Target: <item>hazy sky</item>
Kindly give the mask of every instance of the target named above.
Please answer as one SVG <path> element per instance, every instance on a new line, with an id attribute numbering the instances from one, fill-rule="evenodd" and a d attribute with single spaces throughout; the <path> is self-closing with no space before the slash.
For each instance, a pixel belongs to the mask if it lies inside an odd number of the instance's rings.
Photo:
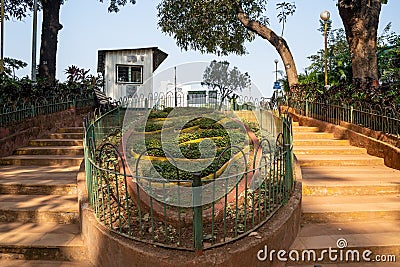
<path id="1" fill-rule="evenodd" d="M 137 5 L 128 5 L 115 15 L 107 12 L 108 1 L 102 4 L 97 0 L 67 0 L 61 9 L 61 22 L 64 27 L 59 34 L 57 77 L 61 81 L 65 80 L 64 70 L 71 65 L 75 65 L 88 69 L 95 75 L 97 63 L 97 50 L 102 49 L 133 48 L 156 46 L 170 55 L 160 67 L 158 71 L 177 65 L 188 62 L 219 60 L 228 60 L 243 72 L 248 72 L 252 80 L 265 96 L 270 96 L 272 92 L 275 66 L 274 59 L 279 58 L 278 69 L 282 70 L 283 66 L 275 49 L 266 41 L 258 37 L 252 42 L 246 45 L 249 54 L 242 56 L 219 57 L 209 54 L 203 54 L 193 51 L 183 51 L 177 47 L 173 38 L 163 34 L 157 26 L 157 5 L 160 0 L 137 0 Z M 326 10 L 330 11 L 334 29 L 343 27 L 338 12 L 335 0 L 298 0 L 296 13 L 288 19 L 284 35 L 294 56 L 298 72 L 304 72 L 304 68 L 309 65 L 307 57 L 323 47 L 323 37 L 319 31 L 319 15 L 321 11 Z M 31 65 L 32 20 L 29 16 L 23 21 L 7 21 L 5 28 L 5 57 L 20 58 Z M 400 34 L 400 0 L 389 0 L 389 5 L 383 5 L 380 20 L 379 34 L 388 22 L 392 22 L 392 29 Z M 278 35 L 282 29 L 276 18 L 276 3 L 282 1 L 270 0 L 268 13 L 272 28 Z M 18 72 L 18 76 L 30 75 L 30 66 Z M 41 12 L 39 18 L 39 30 L 41 23 Z M 40 44 L 40 29 L 37 42 Z"/>

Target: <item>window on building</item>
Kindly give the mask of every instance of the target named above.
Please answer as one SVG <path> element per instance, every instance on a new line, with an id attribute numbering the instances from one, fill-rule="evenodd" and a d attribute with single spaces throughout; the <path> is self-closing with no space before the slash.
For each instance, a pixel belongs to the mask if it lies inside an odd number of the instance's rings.
<path id="1" fill-rule="evenodd" d="M 139 84 L 143 83 L 143 66 L 123 65 L 118 65 L 116 66 L 117 72 L 117 83 L 132 83 Z"/>

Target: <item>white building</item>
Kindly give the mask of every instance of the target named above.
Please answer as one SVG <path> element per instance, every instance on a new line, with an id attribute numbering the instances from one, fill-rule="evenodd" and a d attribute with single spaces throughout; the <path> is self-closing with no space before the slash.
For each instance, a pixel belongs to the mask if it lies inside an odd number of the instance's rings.
<path id="1" fill-rule="evenodd" d="M 146 93 L 153 93 L 151 79 L 154 72 L 167 57 L 169 55 L 155 47 L 151 47 L 147 48 L 127 49 L 105 50 L 98 50 L 98 62 L 97 71 L 103 74 L 104 82 L 104 93 L 111 98 L 116 99 L 127 96 L 133 96 L 136 94 L 138 87 L 146 83 Z"/>

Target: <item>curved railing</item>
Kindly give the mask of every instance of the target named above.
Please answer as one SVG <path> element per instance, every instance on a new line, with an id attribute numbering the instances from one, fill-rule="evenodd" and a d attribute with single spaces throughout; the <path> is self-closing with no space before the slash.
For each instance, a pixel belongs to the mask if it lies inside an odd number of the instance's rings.
<path id="1" fill-rule="evenodd" d="M 126 167 L 126 157 L 119 146 L 119 140 L 115 141 L 116 135 L 119 139 L 123 131 L 124 105 L 135 100 L 120 100 L 122 105 L 103 114 L 88 117 L 85 122 L 85 137 L 84 142 L 86 178 L 89 200 L 98 221 L 115 233 L 128 238 L 164 247 L 194 251 L 213 248 L 244 237 L 268 221 L 274 213 L 288 201 L 294 189 L 291 117 L 287 114 L 280 116 L 271 111 L 265 111 L 253 104 L 252 109 L 260 113 L 262 127 L 268 130 L 274 128 L 279 130 L 271 131 L 271 137 L 253 143 L 254 151 L 246 156 L 242 148 L 234 146 L 225 149 L 223 153 L 233 150 L 235 155 L 242 154 L 242 171 L 236 160 L 231 160 L 225 170 L 229 174 L 219 179 L 215 169 L 214 173 L 214 182 L 200 191 L 198 187 L 207 183 L 197 174 L 193 172 L 193 179 L 182 179 L 170 180 L 152 177 L 143 177 L 138 170 L 140 156 L 135 169 L 131 170 Z M 189 189 L 194 203 L 200 203 L 207 193 L 213 196 L 222 190 L 223 194 L 208 204 L 199 204 L 192 207 L 175 206 L 168 204 L 166 192 L 173 185 L 177 185 L 177 190 L 173 192 L 177 203 L 187 198 L 180 189 L 182 185 Z M 146 104 L 144 110 L 152 104 L 141 98 L 140 103 Z M 161 168 L 158 173 L 164 173 Z M 233 185 L 230 189 L 227 184 Z M 153 101 L 148 97 L 147 101 Z M 148 152 L 144 151 L 141 156 Z"/>

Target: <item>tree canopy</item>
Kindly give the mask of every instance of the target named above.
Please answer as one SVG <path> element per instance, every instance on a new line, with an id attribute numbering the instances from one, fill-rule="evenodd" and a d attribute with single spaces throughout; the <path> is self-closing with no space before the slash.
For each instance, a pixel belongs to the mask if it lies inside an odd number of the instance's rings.
<path id="1" fill-rule="evenodd" d="M 235 92 L 241 91 L 247 88 L 251 85 L 250 77 L 248 73 L 241 73 L 237 67 L 235 67 L 232 69 L 229 68 L 230 63 L 226 61 L 217 62 L 215 59 L 210 64 L 204 71 L 202 85 L 208 86 L 210 89 L 218 91 L 220 98 L 220 102 L 219 109 L 221 108 L 223 103 L 226 98 L 230 96 Z"/>
<path id="2" fill-rule="evenodd" d="M 269 28 L 269 20 L 266 15 L 267 1 L 263 0 L 221 0 L 217 1 L 201 0 L 163 0 L 158 6 L 159 26 L 163 32 L 173 37 L 176 41 L 178 46 L 185 50 L 192 49 L 205 53 L 214 53 L 218 55 L 236 54 L 241 55 L 246 53 L 245 43 L 254 40 L 256 34 L 267 40 L 274 46 L 280 55 L 284 64 L 287 76 L 290 84 L 296 84 L 298 79 L 296 66 L 288 45 L 285 40 Z M 286 22 L 287 14 L 284 18 Z"/>
<path id="3" fill-rule="evenodd" d="M 220 55 L 227 55 L 231 53 L 242 55 L 246 53 L 245 42 L 254 40 L 254 35 L 240 23 L 237 17 L 238 1 L 224 0 L 219 1 L 193 0 L 182 0 L 180 1 L 168 0 L 161 2 L 158 6 L 159 25 L 162 31 L 174 37 L 178 46 L 186 50 L 191 49 L 197 50 L 206 53 L 214 53 Z M 266 8 L 265 0 L 257 0 L 255 1 L 243 1 L 243 9 L 250 18 L 259 21 L 265 25 L 268 25 L 268 20 L 264 15 Z"/>

